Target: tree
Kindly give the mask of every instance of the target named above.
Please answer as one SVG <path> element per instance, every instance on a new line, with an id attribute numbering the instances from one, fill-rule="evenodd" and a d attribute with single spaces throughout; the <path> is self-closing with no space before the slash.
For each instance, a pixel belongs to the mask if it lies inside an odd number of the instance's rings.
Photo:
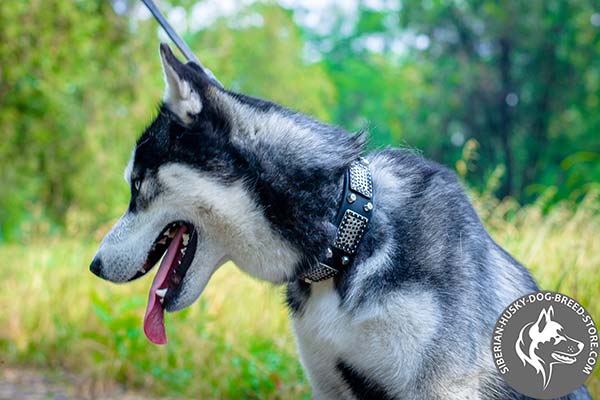
<path id="1" fill-rule="evenodd" d="M 450 1 L 429 3 L 407 2 L 400 11 L 402 27 L 431 38 L 431 46 L 415 54 L 423 64 L 431 64 L 426 78 L 435 89 L 433 95 L 425 97 L 424 106 L 437 111 L 445 122 L 445 132 L 450 131 L 452 124 L 458 125 L 465 137 L 474 137 L 482 144 L 481 165 L 485 168 L 476 176 L 481 183 L 496 164 L 503 164 L 506 169 L 499 196 L 514 195 L 523 200 L 530 199 L 536 185 L 564 185 L 569 171 L 562 170 L 560 164 L 570 155 L 584 150 L 600 152 L 599 139 L 590 141 L 596 120 L 589 101 L 597 102 L 599 86 L 597 82 L 600 51 L 597 45 L 600 31 L 592 22 L 596 11 L 591 2 L 552 1 L 536 2 L 507 1 L 497 2 L 472 0 L 467 2 Z M 572 124 L 573 119 L 577 120 L 578 126 Z M 582 120 L 584 115 L 592 121 Z"/>
<path id="2" fill-rule="evenodd" d="M 0 237 L 11 238 L 18 234 L 20 224 L 42 214 L 54 221 L 62 220 L 70 208 L 75 207 L 104 215 L 114 202 L 122 200 L 123 196 L 107 196 L 98 187 L 108 187 L 116 181 L 105 172 L 119 164 L 117 154 L 126 155 L 134 137 L 130 131 L 135 124 L 130 105 L 149 102 L 135 97 L 143 81 L 144 67 L 140 67 L 134 55 L 143 44 L 132 35 L 125 20 L 115 15 L 109 3 L 104 1 L 69 2 L 49 0 L 45 1 L 19 1 L 0 2 L 0 99 L 0 130 L 4 134 L 0 146 Z"/>
<path id="3" fill-rule="evenodd" d="M 600 49 L 597 45 L 600 33 L 600 15 L 591 1 L 564 1 L 526 2 L 511 0 L 499 2 L 477 0 L 451 1 L 360 2 L 350 26 L 348 17 L 334 12 L 327 15 L 336 21 L 327 33 L 307 29 L 306 36 L 322 54 L 321 58 L 340 94 L 335 116 L 338 123 L 354 127 L 363 124 L 373 132 L 376 145 L 392 142 L 422 149 L 427 156 L 450 166 L 460 157 L 462 144 L 472 137 L 480 143 L 480 152 L 476 170 L 467 176 L 470 184 L 483 187 L 496 167 L 503 166 L 505 171 L 497 194 L 501 197 L 510 195 L 529 202 L 548 187 L 557 188 L 557 199 L 576 193 L 584 192 L 599 179 L 600 140 L 598 121 Z"/>

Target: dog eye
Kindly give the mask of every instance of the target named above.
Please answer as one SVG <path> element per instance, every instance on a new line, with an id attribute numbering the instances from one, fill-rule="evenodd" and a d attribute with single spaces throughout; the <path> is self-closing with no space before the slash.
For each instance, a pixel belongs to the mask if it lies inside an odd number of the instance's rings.
<path id="1" fill-rule="evenodd" d="M 559 336 L 556 336 L 552 339 L 554 339 L 554 344 L 557 344 L 563 340 L 564 340 L 563 338 Z"/>

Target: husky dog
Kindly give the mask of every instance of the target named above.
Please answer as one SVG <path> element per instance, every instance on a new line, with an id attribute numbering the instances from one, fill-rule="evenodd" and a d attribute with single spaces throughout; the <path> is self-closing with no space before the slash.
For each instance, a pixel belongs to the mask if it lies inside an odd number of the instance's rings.
<path id="1" fill-rule="evenodd" d="M 165 343 L 163 311 L 177 311 L 189 306 L 198 298 L 214 271 L 228 259 L 254 277 L 278 284 L 287 284 L 287 298 L 300 357 L 317 399 L 523 399 L 503 383 L 494 366 L 490 346 L 494 323 L 505 307 L 515 299 L 538 288 L 527 271 L 489 237 L 453 172 L 406 150 L 388 149 L 364 155 L 365 134 L 354 135 L 273 103 L 224 90 L 197 64 L 180 62 L 164 43 L 160 49 L 167 91 L 157 117 L 139 138 L 124 175 L 132 190 L 129 208 L 103 240 L 90 268 L 96 275 L 114 282 L 127 282 L 144 275 L 163 257 L 150 290 L 144 325 L 145 334 L 155 343 Z M 345 170 L 361 155 L 369 161 L 373 185 L 374 212 L 351 265 L 333 278 L 312 284 L 298 279 L 313 268 L 338 231 L 334 219 L 341 203 Z M 583 386 L 568 399 L 590 399 Z"/>
<path id="2" fill-rule="evenodd" d="M 547 309 L 542 309 L 537 320 L 527 324 L 521 329 L 518 339 L 515 345 L 516 352 L 524 365 L 530 364 L 536 371 L 542 375 L 543 385 L 544 390 L 548 385 L 552 376 L 553 366 L 556 364 L 572 364 L 576 362 L 576 357 L 582 350 L 584 346 L 583 343 L 566 335 L 563 326 L 558 322 L 554 320 L 554 310 L 552 306 Z"/>

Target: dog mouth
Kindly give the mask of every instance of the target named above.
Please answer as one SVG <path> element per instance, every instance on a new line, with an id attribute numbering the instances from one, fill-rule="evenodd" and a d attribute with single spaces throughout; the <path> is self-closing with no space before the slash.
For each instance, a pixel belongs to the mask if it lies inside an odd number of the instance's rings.
<path id="1" fill-rule="evenodd" d="M 166 335 L 164 323 L 164 310 L 179 297 L 182 289 L 182 283 L 189 268 L 195 256 L 198 238 L 198 233 L 192 224 L 182 221 L 177 221 L 167 225 L 154 242 L 147 256 L 146 262 L 130 280 L 136 279 L 147 274 L 158 262 L 162 258 L 159 268 L 155 276 L 148 295 L 148 301 L 144 321 L 144 331 L 148 339 L 155 344 L 166 344 Z"/>
<path id="2" fill-rule="evenodd" d="M 181 282 L 193 260 L 197 243 L 197 232 L 193 225 L 189 223 L 181 221 L 177 221 L 169 224 L 164 228 L 155 240 L 147 256 L 144 264 L 128 282 L 135 280 L 147 274 L 161 259 L 168 249 L 179 230 L 184 229 L 184 230 L 176 256 L 169 275 L 169 288 L 177 288 Z"/>
<path id="3" fill-rule="evenodd" d="M 561 352 L 553 352 L 551 355 L 555 360 L 565 364 L 572 364 L 576 362 L 576 358 L 571 355 Z"/>

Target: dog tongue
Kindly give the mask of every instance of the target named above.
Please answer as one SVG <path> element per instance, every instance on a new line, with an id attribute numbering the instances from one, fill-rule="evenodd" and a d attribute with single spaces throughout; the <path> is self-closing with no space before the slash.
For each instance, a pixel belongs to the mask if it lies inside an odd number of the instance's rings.
<path id="1" fill-rule="evenodd" d="M 157 289 L 167 288 L 168 284 L 169 273 L 175 260 L 179 248 L 181 243 L 183 234 L 186 232 L 186 228 L 183 224 L 177 232 L 175 236 L 170 244 L 166 253 L 162 260 L 149 292 L 148 302 L 144 318 L 144 331 L 148 339 L 155 344 L 166 344 L 167 340 L 164 323 L 164 310 L 159 297 L 156 293 Z"/>

